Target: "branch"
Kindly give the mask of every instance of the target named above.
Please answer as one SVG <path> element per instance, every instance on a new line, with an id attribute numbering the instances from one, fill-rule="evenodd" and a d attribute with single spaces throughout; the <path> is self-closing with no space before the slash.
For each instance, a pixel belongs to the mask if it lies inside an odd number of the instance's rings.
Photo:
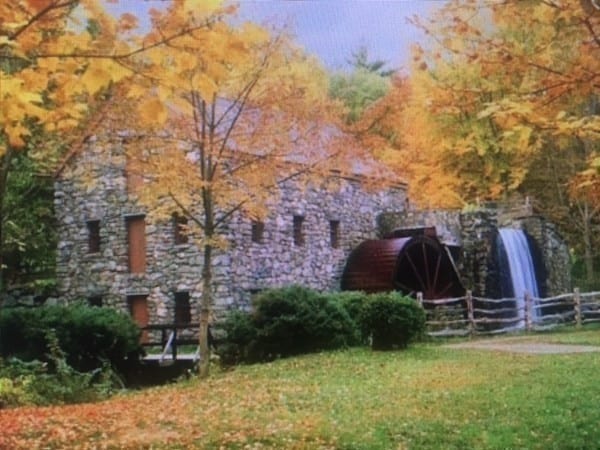
<path id="1" fill-rule="evenodd" d="M 63 53 L 51 53 L 36 55 L 35 58 L 74 58 L 97 59 L 109 59 L 116 60 L 127 59 L 139 54 L 160 46 L 169 44 L 172 41 L 187 34 L 191 34 L 195 31 L 209 27 L 220 19 L 220 16 L 215 16 L 208 19 L 201 24 L 193 27 L 185 28 L 178 32 L 152 44 L 144 45 L 128 52 L 117 54 L 107 55 L 109 54 L 83 52 Z M 9 60 L 16 59 L 23 59 L 20 57 L 10 55 L 6 56 L 0 56 L 0 59 L 5 59 Z"/>
<path id="2" fill-rule="evenodd" d="M 196 218 L 194 214 L 179 201 L 175 196 L 172 191 L 169 190 L 169 191 L 168 195 L 182 212 L 194 222 L 204 231 L 204 226 L 202 222 Z"/>
<path id="3" fill-rule="evenodd" d="M 64 3 L 58 3 L 50 4 L 46 7 L 30 18 L 28 22 L 19 29 L 11 36 L 9 36 L 9 40 L 16 40 L 20 34 L 21 34 L 32 25 L 39 20 L 45 15 L 54 10 L 63 8 L 67 8 L 76 5 L 78 2 L 78 0 L 68 0 Z"/>

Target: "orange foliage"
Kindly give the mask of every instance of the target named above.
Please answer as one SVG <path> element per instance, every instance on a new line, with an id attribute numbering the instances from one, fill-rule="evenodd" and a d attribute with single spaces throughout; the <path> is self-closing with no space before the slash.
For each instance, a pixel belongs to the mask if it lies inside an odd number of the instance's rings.
<path id="1" fill-rule="evenodd" d="M 598 96 L 600 87 L 594 80 L 600 75 L 600 12 L 593 8 L 583 8 L 585 1 L 573 0 L 557 2 L 524 2 L 516 0 L 501 2 L 453 1 L 448 2 L 430 19 L 413 18 L 413 23 L 432 37 L 431 41 L 413 50 L 412 91 L 396 127 L 404 132 L 405 150 L 418 162 L 407 174 L 416 200 L 423 204 L 447 206 L 501 197 L 518 190 L 530 170 L 534 156 L 546 150 L 548 142 L 570 145 L 568 139 L 584 139 L 588 148 L 596 148 L 600 132 L 600 116 L 587 106 Z M 404 164 L 406 156 L 397 159 Z"/>

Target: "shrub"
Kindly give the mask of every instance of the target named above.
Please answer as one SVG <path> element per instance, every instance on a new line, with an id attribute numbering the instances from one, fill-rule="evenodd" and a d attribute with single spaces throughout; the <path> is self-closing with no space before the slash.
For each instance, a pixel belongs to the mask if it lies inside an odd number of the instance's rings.
<path id="1" fill-rule="evenodd" d="M 53 332 L 57 339 L 59 346 L 66 355 L 68 365 L 80 371 L 88 371 L 102 366 L 107 363 L 117 370 L 122 370 L 127 357 L 138 354 L 141 350 L 139 343 L 139 328 L 129 316 L 108 308 L 91 307 L 80 303 L 75 305 L 63 306 L 54 305 L 31 308 L 4 308 L 0 310 L 0 356 L 4 358 L 15 357 L 26 361 L 37 360 L 53 363 L 47 356 L 50 352 L 49 331 Z"/>
<path id="2" fill-rule="evenodd" d="M 422 307 L 412 299 L 395 292 L 391 293 L 371 294 L 369 300 L 363 312 L 362 321 L 364 329 L 368 331 L 372 338 L 372 349 L 377 350 L 389 350 L 395 348 L 404 348 L 414 339 L 421 336 L 425 329 L 425 313 Z"/>
<path id="3" fill-rule="evenodd" d="M 68 365 L 62 352 L 58 346 L 56 337 L 49 333 L 50 353 L 48 357 L 52 360 L 54 369 L 51 373 L 48 369 L 48 364 L 37 360 L 25 362 L 15 358 L 4 361 L 0 360 L 0 408 L 27 405 L 44 405 L 85 402 L 101 400 L 112 394 L 115 386 L 112 382 L 111 371 L 108 367 L 84 373 L 77 371 Z"/>
<path id="4" fill-rule="evenodd" d="M 239 313 L 231 313 L 224 325 L 227 336 L 220 352 L 222 359 L 234 362 L 242 360 L 249 362 L 265 360 L 328 349 L 339 348 L 359 343 L 359 332 L 355 323 L 341 305 L 330 297 L 300 286 L 293 286 L 263 291 L 255 300 L 254 310 L 251 314 Z"/>
<path id="5" fill-rule="evenodd" d="M 359 331 L 360 337 L 359 344 L 367 344 L 369 336 L 368 330 L 365 329 L 362 322 L 365 308 L 368 302 L 369 296 L 365 293 L 361 291 L 346 291 L 342 292 L 333 292 L 326 294 L 330 301 L 334 302 L 341 306 L 347 313 L 350 319 L 353 321 L 355 329 Z"/>
<path id="6" fill-rule="evenodd" d="M 217 352 L 221 359 L 221 363 L 225 365 L 233 365 L 245 361 L 251 361 L 257 358 L 252 353 L 252 347 L 256 344 L 257 330 L 249 313 L 238 310 L 230 311 L 222 325 L 223 330 L 227 338 L 217 346 Z"/>
<path id="7" fill-rule="evenodd" d="M 0 377 L 0 409 L 4 408 L 24 405 L 32 403 L 29 399 L 29 394 L 27 391 L 27 387 L 31 382 L 31 377 L 15 380 L 5 377 Z"/>
<path id="8" fill-rule="evenodd" d="M 299 286 L 292 286 L 283 288 L 267 290 L 260 294 L 256 300 L 253 321 L 257 329 L 257 344 L 264 358 L 268 359 L 278 356 L 287 356 L 328 349 L 338 348 L 355 344 L 358 340 L 358 333 L 355 325 L 346 312 L 340 305 L 333 302 L 326 296 L 310 289 Z"/>

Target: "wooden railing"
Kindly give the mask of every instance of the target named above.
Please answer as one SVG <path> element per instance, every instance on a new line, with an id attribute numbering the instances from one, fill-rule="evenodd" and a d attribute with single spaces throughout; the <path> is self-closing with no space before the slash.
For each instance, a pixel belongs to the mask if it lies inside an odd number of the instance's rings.
<path id="1" fill-rule="evenodd" d="M 469 290 L 464 297 L 430 300 L 423 299 L 421 294 L 416 295 L 418 300 L 426 310 L 428 331 L 431 336 L 459 336 L 503 333 L 520 329 L 531 331 L 548 329 L 563 324 L 573 324 L 577 326 L 600 321 L 600 292 L 581 293 L 577 288 L 573 292 L 547 298 L 536 298 L 525 293 L 521 306 L 517 306 L 518 302 L 516 298 L 491 299 L 473 296 Z"/>
<path id="2" fill-rule="evenodd" d="M 141 327 L 143 339 L 142 340 L 142 345 L 147 348 L 154 347 L 160 347 L 162 351 L 160 360 L 166 359 L 168 354 L 174 362 L 177 358 L 178 352 L 178 347 L 184 345 L 193 345 L 198 346 L 198 336 L 197 338 L 198 323 L 192 323 L 180 324 L 171 323 L 167 324 L 153 324 Z M 184 335 L 183 331 L 191 330 Z"/>

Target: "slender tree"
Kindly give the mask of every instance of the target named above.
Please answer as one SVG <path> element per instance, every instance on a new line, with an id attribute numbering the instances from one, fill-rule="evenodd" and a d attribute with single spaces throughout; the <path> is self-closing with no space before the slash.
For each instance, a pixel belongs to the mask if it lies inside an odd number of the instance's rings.
<path id="1" fill-rule="evenodd" d="M 139 62 L 144 69 L 124 86 L 132 100 L 117 118 L 119 127 L 129 130 L 132 137 L 128 146 L 129 171 L 143 175 L 144 183 L 137 189 L 137 197 L 153 218 L 167 220 L 175 213 L 187 219 L 187 229 L 203 256 L 201 283 L 199 346 L 202 357 L 199 370 L 202 377 L 208 376 L 210 351 L 207 332 L 215 302 L 214 293 L 213 264 L 215 253 L 227 245 L 227 226 L 238 213 L 259 219 L 266 214 L 269 199 L 276 195 L 280 184 L 292 179 L 305 183 L 328 172 L 329 168 L 344 169 L 341 154 L 352 146 L 338 144 L 344 138 L 337 122 L 339 108 L 327 98 L 327 77 L 315 61 L 306 56 L 283 34 L 272 35 L 262 28 L 250 23 L 234 26 L 225 21 L 217 21 L 206 34 L 191 36 L 176 46 L 148 51 Z M 157 22 L 165 22 L 176 29 L 179 21 L 190 16 L 173 9 L 156 16 Z"/>

